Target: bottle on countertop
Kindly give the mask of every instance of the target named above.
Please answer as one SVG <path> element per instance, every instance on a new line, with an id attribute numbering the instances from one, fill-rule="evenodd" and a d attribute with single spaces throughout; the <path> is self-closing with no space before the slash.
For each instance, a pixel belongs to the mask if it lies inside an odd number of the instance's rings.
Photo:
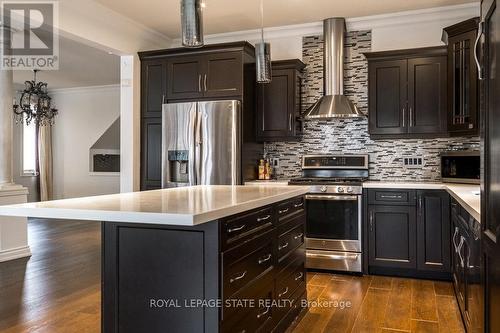
<path id="1" fill-rule="evenodd" d="M 260 180 L 264 180 L 265 178 L 265 164 L 264 159 L 260 159 L 259 165 L 258 168 L 258 179 Z"/>
<path id="2" fill-rule="evenodd" d="M 268 159 L 267 161 L 266 159 L 265 164 L 265 180 L 270 180 L 271 178 L 271 167 Z"/>

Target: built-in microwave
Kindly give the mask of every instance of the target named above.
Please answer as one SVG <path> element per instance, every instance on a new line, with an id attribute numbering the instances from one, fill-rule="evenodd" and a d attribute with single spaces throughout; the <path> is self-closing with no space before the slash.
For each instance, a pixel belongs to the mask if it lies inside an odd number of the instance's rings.
<path id="1" fill-rule="evenodd" d="M 475 184 L 480 184 L 480 155 L 479 151 L 449 151 L 441 154 L 441 176 L 443 181 L 446 182 Z"/>

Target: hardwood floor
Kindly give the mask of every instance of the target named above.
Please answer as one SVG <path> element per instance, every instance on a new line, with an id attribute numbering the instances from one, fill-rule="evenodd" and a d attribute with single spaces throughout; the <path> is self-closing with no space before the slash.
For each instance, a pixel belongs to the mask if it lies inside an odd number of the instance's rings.
<path id="1" fill-rule="evenodd" d="M 465 332 L 463 327 L 451 282 L 445 282 L 387 277 L 379 276 L 356 276 L 309 272 L 307 278 L 308 300 L 312 302 L 317 301 L 339 301 L 350 302 L 351 307 L 310 308 L 294 329 L 292 333 L 329 332 L 371 332 L 384 333 L 409 332 L 422 333 L 441 332 L 454 333 Z"/>
<path id="2" fill-rule="evenodd" d="M 29 260 L 22 259 L 0 264 L 0 333 L 39 332 L 62 333 L 84 332 L 100 333 L 100 223 L 92 222 L 44 220 L 29 220 L 29 237 L 33 255 Z M 440 332 L 453 333 L 464 332 L 451 283 L 375 276 L 359 276 L 319 273 L 308 273 L 308 300 L 327 302 L 332 307 L 311 307 L 292 331 L 294 333 L 312 333 L 375 332 L 386 333 L 409 332 Z"/>

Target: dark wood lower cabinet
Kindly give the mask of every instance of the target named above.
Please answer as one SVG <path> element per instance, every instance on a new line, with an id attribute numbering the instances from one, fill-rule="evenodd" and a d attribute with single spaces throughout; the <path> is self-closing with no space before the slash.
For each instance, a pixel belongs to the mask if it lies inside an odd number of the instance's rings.
<path id="1" fill-rule="evenodd" d="M 423 271 L 435 271 L 449 273 L 451 268 L 450 263 L 450 199 L 449 194 L 443 191 L 429 190 L 431 191 L 418 191 L 417 194 L 417 258 L 417 269 Z"/>
<path id="2" fill-rule="evenodd" d="M 102 265 L 102 331 L 108 333 L 146 332 L 150 333 L 177 332 L 248 332 L 284 332 L 299 314 L 306 296 L 306 283 L 304 237 L 305 212 L 302 206 L 279 216 L 279 206 L 302 203 L 302 196 L 290 200 L 215 221 L 192 227 L 104 222 L 102 237 L 103 254 Z"/>
<path id="3" fill-rule="evenodd" d="M 397 268 L 401 268 L 416 269 L 416 222 L 415 207 L 409 206 L 369 206 L 369 262 L 370 266 Z"/>
<path id="4" fill-rule="evenodd" d="M 376 274 L 383 274 L 430 278 L 450 279 L 451 266 L 450 262 L 450 210 L 448 193 L 440 190 L 432 190 L 420 191 L 400 189 L 369 189 L 367 194 L 368 202 L 367 220 L 368 240 L 368 272 Z"/>
<path id="5" fill-rule="evenodd" d="M 141 190 L 152 190 L 161 188 L 161 176 L 162 169 L 161 165 L 162 163 L 161 159 L 162 155 L 161 151 L 162 147 L 162 119 L 155 117 L 153 118 L 142 118 L 141 143 L 142 150 L 141 151 Z"/>

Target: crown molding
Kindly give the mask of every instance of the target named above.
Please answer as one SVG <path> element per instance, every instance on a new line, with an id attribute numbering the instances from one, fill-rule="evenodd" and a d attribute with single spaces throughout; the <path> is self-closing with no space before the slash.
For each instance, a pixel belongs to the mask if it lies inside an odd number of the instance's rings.
<path id="1" fill-rule="evenodd" d="M 366 30 L 370 30 L 374 28 L 402 25 L 415 24 L 439 21 L 458 21 L 472 17 L 479 16 L 480 8 L 480 3 L 469 3 L 459 5 L 439 7 L 377 15 L 352 18 L 346 18 L 347 31 Z M 264 28 L 265 38 L 270 40 L 279 38 L 294 37 L 298 37 L 323 34 L 323 21 L 309 23 L 274 27 Z M 205 40 L 209 43 L 216 43 L 240 40 L 254 41 L 260 39 L 260 29 L 249 30 L 206 35 Z M 173 45 L 180 45 L 180 39 L 178 38 L 173 40 Z"/>
<path id="2" fill-rule="evenodd" d="M 106 91 L 119 90 L 120 88 L 120 84 L 116 84 L 112 85 L 104 85 L 92 86 L 78 87 L 64 88 L 52 89 L 47 92 L 50 94 L 54 94 L 75 93 L 83 92 L 102 91 Z"/>

